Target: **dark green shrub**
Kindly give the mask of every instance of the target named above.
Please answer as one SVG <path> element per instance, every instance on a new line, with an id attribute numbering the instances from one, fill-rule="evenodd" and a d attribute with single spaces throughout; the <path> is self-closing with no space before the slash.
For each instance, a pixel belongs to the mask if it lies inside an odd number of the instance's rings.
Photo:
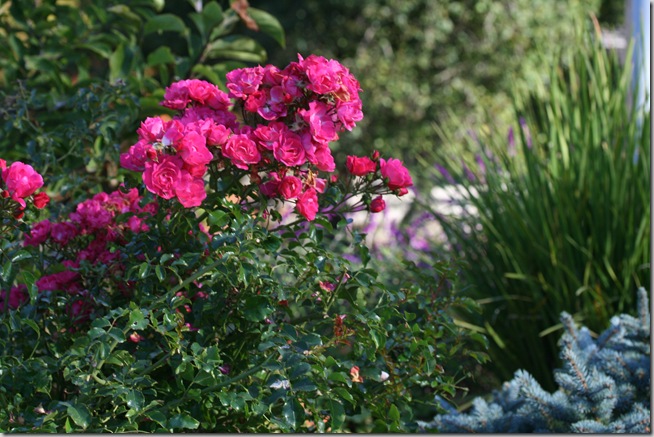
<path id="1" fill-rule="evenodd" d="M 342 103 L 356 104 L 357 84 L 346 70 L 319 70 L 318 79 L 308 73 L 313 66 L 339 63 L 308 57 L 277 74 L 262 75 L 263 66 L 239 71 L 227 85 L 242 86 L 250 75 L 261 73 L 264 93 L 282 76 L 299 91 L 284 102 L 272 121 L 251 113 L 248 100 L 235 95 L 233 101 L 215 86 L 200 80 L 175 82 L 168 89 L 164 104 L 177 110 L 173 120 L 155 116 L 144 121 L 138 132 L 139 141 L 121 156 L 121 165 L 131 170 L 118 190 L 98 193 L 29 228 L 3 209 L 1 217 L 12 225 L 0 248 L 0 290 L 4 299 L 0 319 L 0 429 L 4 432 L 140 432 L 197 430 L 205 432 L 342 431 L 411 431 L 437 407 L 434 394 L 451 397 L 461 376 L 444 372 L 462 357 L 484 358 L 472 351 L 481 339 L 454 325 L 450 315 L 455 306 L 470 311 L 477 306 L 450 287 L 451 271 L 440 262 L 426 272 L 407 262 L 404 280 L 390 287 L 379 281 L 361 234 L 340 238 L 343 250 L 337 253 L 326 244 L 344 234 L 344 213 L 367 210 L 384 195 L 403 195 L 412 180 L 400 161 L 373 156 L 360 158 L 373 168 L 335 178 L 327 140 L 313 157 L 301 154 L 300 134 L 313 141 L 330 129 L 314 129 L 332 121 L 332 112 Z M 279 186 L 295 178 L 300 192 L 287 197 Z M 294 116 L 315 108 L 328 108 L 302 123 Z M 278 129 L 273 146 L 255 135 L 273 131 Z M 283 207 L 295 204 L 295 215 L 283 217 Z M 338 91 L 317 89 L 331 80 Z M 0 183 L 2 200 L 12 189 Z M 236 119 L 234 107 L 245 117 Z M 348 262 L 346 253 L 359 258 Z"/>

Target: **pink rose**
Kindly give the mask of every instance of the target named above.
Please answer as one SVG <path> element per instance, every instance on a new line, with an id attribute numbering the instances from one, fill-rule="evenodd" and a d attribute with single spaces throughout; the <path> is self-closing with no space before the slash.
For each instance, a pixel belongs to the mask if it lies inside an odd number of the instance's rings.
<path id="1" fill-rule="evenodd" d="M 51 222 L 47 219 L 34 224 L 31 228 L 28 234 L 25 235 L 24 240 L 24 245 L 38 246 L 47 240 L 50 235 L 51 227 Z"/>
<path id="2" fill-rule="evenodd" d="M 307 88 L 319 94 L 326 94 L 337 91 L 340 87 L 340 75 L 343 69 L 341 64 L 334 60 L 328 60 L 321 56 L 311 55 L 305 59 L 300 61 L 300 65 L 303 67 L 310 82 Z"/>
<path id="3" fill-rule="evenodd" d="M 190 101 L 188 88 L 185 83 L 188 82 L 183 80 L 171 84 L 170 86 L 165 89 L 164 99 L 161 103 L 162 106 L 172 109 L 179 110 L 184 109 Z"/>
<path id="4" fill-rule="evenodd" d="M 315 164 L 318 169 L 322 171 L 329 172 L 333 172 L 335 169 L 335 162 L 332 154 L 330 149 L 327 144 L 319 144 L 316 148 L 314 155 L 315 157 Z"/>
<path id="5" fill-rule="evenodd" d="M 149 226 L 145 222 L 145 220 L 137 216 L 133 215 L 127 220 L 127 226 L 133 233 L 144 232 L 149 230 Z"/>
<path id="6" fill-rule="evenodd" d="M 63 246 L 67 245 L 70 241 L 78 235 L 78 231 L 76 227 L 70 222 L 62 222 L 58 223 L 51 224 L 50 236 L 53 241 Z"/>
<path id="7" fill-rule="evenodd" d="M 165 122 L 162 118 L 158 117 L 147 117 L 141 124 L 137 131 L 139 138 L 148 142 L 154 142 L 159 141 L 163 137 L 164 133 Z"/>
<path id="8" fill-rule="evenodd" d="M 175 192 L 178 199 L 183 206 L 187 208 L 200 206 L 202 202 L 206 197 L 206 193 L 203 180 L 199 178 L 195 178 L 191 175 L 183 171 L 182 175 L 175 186 Z"/>
<path id="9" fill-rule="evenodd" d="M 148 152 L 152 150 L 156 154 L 151 145 L 145 140 L 141 139 L 131 147 L 128 152 L 120 154 L 120 164 L 123 168 L 134 171 L 144 171 L 145 162 L 148 160 Z"/>
<path id="10" fill-rule="evenodd" d="M 285 176 L 281 181 L 279 187 L 279 192 L 284 199 L 292 199 L 296 197 L 301 194 L 302 188 L 302 181 L 298 177 L 292 176 Z"/>
<path id="11" fill-rule="evenodd" d="M 94 308 L 93 303 L 91 298 L 87 297 L 82 299 L 77 299 L 68 304 L 67 309 L 67 313 L 71 320 L 72 324 L 77 324 L 86 322 L 90 320 L 90 316 L 93 312 Z"/>
<path id="12" fill-rule="evenodd" d="M 360 99 L 355 101 L 347 102 L 338 102 L 336 106 L 336 114 L 338 119 L 345 128 L 350 131 L 354 128 L 357 122 L 363 119 L 362 105 Z"/>
<path id="13" fill-rule="evenodd" d="M 269 150 L 273 150 L 274 144 L 280 140 L 281 136 L 285 135 L 289 132 L 289 128 L 284 123 L 274 121 L 266 125 L 258 125 L 253 132 L 254 137 L 262 147 Z"/>
<path id="14" fill-rule="evenodd" d="M 142 177 L 147 189 L 151 192 L 165 199 L 170 199 L 175 197 L 175 188 L 181 176 L 181 170 L 183 163 L 182 159 L 176 156 L 164 155 L 159 162 L 147 162 L 145 166 L 145 170 Z"/>
<path id="15" fill-rule="evenodd" d="M 166 88 L 162 105 L 171 109 L 182 110 L 192 101 L 211 108 L 224 111 L 228 110 L 230 104 L 228 96 L 215 85 L 203 80 L 195 79 L 189 79 L 185 80 L 181 80 L 172 84 Z"/>
<path id="16" fill-rule="evenodd" d="M 249 95 L 248 95 L 245 101 L 244 107 L 246 111 L 253 112 L 258 112 L 261 107 L 263 107 L 266 101 L 266 93 L 262 90 L 258 90 Z"/>
<path id="17" fill-rule="evenodd" d="M 350 173 L 356 176 L 364 176 L 368 174 L 372 173 L 376 171 L 376 163 L 367 157 L 347 156 L 346 165 L 347 168 Z"/>
<path id="18" fill-rule="evenodd" d="M 389 189 L 396 190 L 408 187 L 413 185 L 412 179 L 409 173 L 400 160 L 391 158 L 388 161 L 382 158 L 380 161 L 380 168 L 382 177 L 386 179 Z"/>
<path id="19" fill-rule="evenodd" d="M 288 108 L 286 104 L 287 99 L 287 95 L 281 86 L 274 86 L 267 91 L 265 95 L 266 99 L 263 105 L 262 105 L 257 109 L 257 113 L 266 120 L 272 121 L 286 116 Z"/>
<path id="20" fill-rule="evenodd" d="M 77 205 L 75 212 L 70 214 L 70 219 L 81 226 L 83 232 L 91 232 L 91 231 L 105 228 L 113 221 L 114 213 L 106 209 L 103 201 L 95 199 L 89 199 Z"/>
<path id="21" fill-rule="evenodd" d="M 264 71 L 262 67 L 258 66 L 257 67 L 236 69 L 231 71 L 226 74 L 227 81 L 226 86 L 229 90 L 229 96 L 231 97 L 244 98 L 258 90 L 260 84 L 262 83 Z"/>
<path id="22" fill-rule="evenodd" d="M 318 211 L 319 206 L 318 202 L 317 193 L 314 188 L 309 188 L 297 198 L 296 205 L 296 210 L 305 218 L 310 221 L 314 220 Z"/>
<path id="23" fill-rule="evenodd" d="M 206 165 L 213 159 L 213 155 L 206 146 L 206 138 L 194 131 L 190 131 L 181 139 L 178 153 L 184 161 L 186 163 L 192 166 L 202 165 Z"/>
<path id="24" fill-rule="evenodd" d="M 370 212 L 375 213 L 381 212 L 385 209 L 386 205 L 381 195 L 371 201 L 370 206 Z"/>
<path id="25" fill-rule="evenodd" d="M 288 132 L 280 137 L 278 142 L 274 143 L 273 148 L 273 153 L 276 159 L 285 165 L 291 167 L 300 166 L 306 162 L 306 153 L 299 136 L 296 133 Z"/>
<path id="26" fill-rule="evenodd" d="M 211 108 L 225 111 L 229 109 L 230 103 L 229 99 L 226 93 L 221 90 L 215 85 L 203 80 L 193 79 L 185 81 L 190 99 Z"/>
<path id="27" fill-rule="evenodd" d="M 43 186 L 43 177 L 38 173 L 29 165 L 19 162 L 13 162 L 11 166 L 2 171 L 2 178 L 6 184 L 7 190 L 10 194 L 12 198 L 21 204 L 25 208 L 25 203 L 23 199 L 33 194 L 39 188 Z"/>
<path id="28" fill-rule="evenodd" d="M 244 170 L 248 170 L 248 164 L 257 164 L 261 159 L 261 155 L 255 142 L 249 138 L 248 134 L 237 134 L 230 137 L 223 149 L 223 155 L 230 159 L 235 166 Z"/>
<path id="29" fill-rule="evenodd" d="M 225 144 L 232 133 L 230 129 L 223 125 L 219 124 L 212 123 L 212 124 L 207 132 L 207 142 L 206 140 L 208 146 L 221 146 Z"/>
<path id="30" fill-rule="evenodd" d="M 330 107 L 325 103 L 317 101 L 311 101 L 309 104 L 309 109 L 304 109 L 298 110 L 298 113 L 309 126 L 312 137 L 318 142 L 330 142 L 338 139 L 338 133 L 330 112 Z"/>
<path id="31" fill-rule="evenodd" d="M 33 196 L 33 201 L 34 205 L 37 209 L 41 209 L 45 207 L 49 202 L 50 200 L 49 196 L 44 191 Z"/>
<path id="32" fill-rule="evenodd" d="M 281 181 L 278 174 L 276 172 L 272 172 L 268 174 L 269 180 L 259 186 L 262 194 L 267 197 L 271 198 L 276 197 L 278 193 L 278 189 Z"/>
<path id="33" fill-rule="evenodd" d="M 20 305 L 29 302 L 29 294 L 27 290 L 27 285 L 21 284 L 11 288 L 8 294 L 8 307 L 12 309 L 17 309 Z M 0 310 L 3 310 L 5 306 L 5 300 L 7 297 L 7 292 L 3 291 L 0 291 Z"/>
<path id="34" fill-rule="evenodd" d="M 72 269 L 79 268 L 78 264 L 72 261 L 64 261 L 62 264 L 70 270 L 64 270 L 60 272 L 43 276 L 38 280 L 36 281 L 36 285 L 39 291 L 54 291 L 58 290 L 65 291 L 69 294 L 75 294 L 80 291 L 80 284 L 76 281 L 80 278 L 80 274 Z"/>

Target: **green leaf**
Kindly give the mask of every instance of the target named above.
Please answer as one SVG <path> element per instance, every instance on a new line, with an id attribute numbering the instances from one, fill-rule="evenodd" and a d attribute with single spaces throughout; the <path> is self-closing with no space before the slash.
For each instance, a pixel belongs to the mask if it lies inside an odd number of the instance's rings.
<path id="1" fill-rule="evenodd" d="M 343 387 L 334 387 L 332 390 L 336 393 L 343 399 L 349 402 L 354 406 L 356 405 L 356 401 L 352 395 L 348 390 Z"/>
<path id="2" fill-rule="evenodd" d="M 219 5 L 215 1 L 205 5 L 201 13 L 191 13 L 189 16 L 196 26 L 204 41 L 207 37 L 217 25 L 221 23 L 224 19 L 222 11 Z"/>
<path id="3" fill-rule="evenodd" d="M 126 340 L 125 336 L 122 330 L 117 328 L 112 328 L 108 331 L 108 335 L 118 342 L 118 343 L 122 343 Z"/>
<path id="4" fill-rule="evenodd" d="M 224 211 L 220 210 L 216 210 L 210 212 L 207 219 L 209 224 L 221 228 L 229 224 L 230 220 L 229 214 Z"/>
<path id="5" fill-rule="evenodd" d="M 130 328 L 136 330 L 142 330 L 148 325 L 148 321 L 145 317 L 143 313 L 140 309 L 133 309 L 130 311 L 129 324 Z"/>
<path id="6" fill-rule="evenodd" d="M 226 59 L 237 60 L 246 62 L 263 63 L 266 59 L 266 50 L 255 40 L 248 37 L 238 36 L 240 37 L 227 37 L 210 43 L 207 53 L 207 59 L 211 60 L 218 59 Z"/>
<path id="7" fill-rule="evenodd" d="M 301 407 L 296 399 L 288 399 L 284 406 L 282 410 L 282 414 L 284 419 L 285 424 L 293 431 L 295 430 L 297 421 L 299 418 Z"/>
<path id="8" fill-rule="evenodd" d="M 147 56 L 147 65 L 152 67 L 157 65 L 175 63 L 175 58 L 169 47 L 165 46 L 161 46 Z"/>
<path id="9" fill-rule="evenodd" d="M 199 426 L 199 421 L 190 416 L 186 414 L 179 414 L 174 416 L 170 419 L 168 424 L 169 428 L 174 429 L 178 428 L 189 429 L 197 429 Z"/>
<path id="10" fill-rule="evenodd" d="M 293 379 L 308 373 L 311 371 L 311 365 L 305 362 L 301 362 L 294 366 L 289 378 Z"/>
<path id="11" fill-rule="evenodd" d="M 250 321 L 254 322 L 264 320 L 273 310 L 270 306 L 267 298 L 263 296 L 251 296 L 246 299 L 244 313 L 245 318 Z"/>
<path id="12" fill-rule="evenodd" d="M 328 399 L 328 405 L 329 411 L 331 418 L 331 424 L 332 432 L 340 431 L 342 427 L 345 420 L 345 411 L 343 406 L 338 400 Z"/>
<path id="13" fill-rule="evenodd" d="M 139 279 L 143 279 L 147 277 L 149 273 L 150 267 L 149 263 L 144 262 L 139 266 L 138 273 L 138 277 Z"/>
<path id="14" fill-rule="evenodd" d="M 144 415 L 154 421 L 166 429 L 167 425 L 166 427 L 167 416 L 160 411 L 158 410 L 152 410 L 154 411 L 149 411 Z"/>
<path id="15" fill-rule="evenodd" d="M 284 30 L 280 22 L 272 15 L 262 10 L 250 7 L 248 9 L 248 13 L 252 19 L 256 22 L 259 27 L 259 30 L 264 33 L 269 35 L 275 39 L 283 49 L 285 46 L 285 35 Z"/>
<path id="16" fill-rule="evenodd" d="M 293 382 L 291 386 L 294 391 L 301 391 L 308 392 L 317 390 L 317 386 L 308 378 L 302 378 L 298 380 L 294 382 Z"/>
<path id="17" fill-rule="evenodd" d="M 204 6 L 202 13 L 206 27 L 208 32 L 210 31 L 224 20 L 223 12 L 219 5 L 216 1 L 212 1 Z"/>
<path id="18" fill-rule="evenodd" d="M 186 31 L 186 27 L 183 21 L 178 17 L 172 14 L 166 14 L 156 15 L 148 20 L 144 27 L 144 36 L 154 32 L 160 34 L 167 31 L 182 33 Z"/>
<path id="19" fill-rule="evenodd" d="M 400 413 L 398 409 L 395 404 L 391 404 L 389 411 L 388 417 L 395 423 L 399 423 L 400 419 Z"/>
<path id="20" fill-rule="evenodd" d="M 67 413 L 69 417 L 73 420 L 75 424 L 79 426 L 83 429 L 86 429 L 89 425 L 91 421 L 91 415 L 86 406 L 82 405 L 69 405 L 67 409 Z"/>
<path id="21" fill-rule="evenodd" d="M 209 66 L 200 64 L 196 64 L 190 71 L 197 77 L 204 78 L 211 82 L 216 84 L 220 83 L 224 81 L 224 76 L 217 73 L 214 66 Z"/>
<path id="22" fill-rule="evenodd" d="M 137 411 L 141 410 L 145 401 L 143 394 L 139 391 L 135 390 L 129 390 L 129 391 L 126 397 L 126 401 L 128 406 L 133 409 Z"/>
<path id="23" fill-rule="evenodd" d="M 11 257 L 11 262 L 15 263 L 26 259 L 30 259 L 32 256 L 28 251 L 24 250 L 20 250 L 15 254 Z"/>

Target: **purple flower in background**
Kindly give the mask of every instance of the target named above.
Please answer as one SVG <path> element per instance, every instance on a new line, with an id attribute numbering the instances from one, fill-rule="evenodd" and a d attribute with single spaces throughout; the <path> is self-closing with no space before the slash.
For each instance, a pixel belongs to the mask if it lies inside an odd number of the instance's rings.
<path id="1" fill-rule="evenodd" d="M 436 168 L 447 182 L 451 184 L 455 184 L 455 180 L 454 179 L 445 167 L 437 163 L 435 166 Z"/>
<path id="2" fill-rule="evenodd" d="M 475 156 L 475 160 L 478 166 L 480 173 L 482 182 L 484 182 L 485 181 L 486 167 L 485 163 L 481 156 L 482 155 L 476 154 Z"/>
<path id="3" fill-rule="evenodd" d="M 520 117 L 519 121 L 520 123 L 521 128 L 525 136 L 527 143 L 528 150 L 532 148 L 532 140 L 530 132 L 525 119 L 523 118 L 525 117 Z"/>
<path id="4" fill-rule="evenodd" d="M 515 139 L 513 127 L 509 127 L 508 134 L 508 145 L 507 149 L 509 156 L 516 156 Z"/>
<path id="5" fill-rule="evenodd" d="M 467 165 L 462 160 L 462 163 L 463 169 L 467 179 L 471 182 L 476 182 L 476 177 L 473 172 L 469 169 Z"/>

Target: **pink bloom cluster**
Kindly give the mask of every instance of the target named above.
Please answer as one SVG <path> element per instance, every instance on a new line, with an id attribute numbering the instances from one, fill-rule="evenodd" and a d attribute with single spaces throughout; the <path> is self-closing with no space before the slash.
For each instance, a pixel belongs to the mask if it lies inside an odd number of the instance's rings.
<path id="1" fill-rule="evenodd" d="M 154 202 L 141 206 L 141 199 L 135 187 L 126 192 L 119 190 L 109 193 L 100 193 L 85 201 L 78 204 L 74 212 L 70 213 L 67 220 L 55 222 L 44 220 L 34 224 L 24 238 L 24 244 L 33 246 L 48 245 L 56 248 L 58 252 L 73 256 L 61 261 L 60 266 L 55 266 L 56 272 L 42 276 L 36 283 L 39 292 L 54 291 L 65 291 L 75 298 L 70 304 L 70 312 L 76 317 L 88 316 L 92 299 L 85 287 L 82 276 L 79 271 L 82 262 L 87 262 L 93 265 L 107 265 L 110 273 L 116 277 L 121 277 L 123 268 L 120 262 L 120 252 L 110 250 L 111 243 L 123 243 L 127 232 L 137 233 L 147 231 L 148 227 L 143 217 L 154 214 L 158 205 Z M 128 214 L 127 220 L 117 220 L 117 215 Z"/>
<path id="2" fill-rule="evenodd" d="M 199 206 L 206 196 L 204 180 L 208 165 L 214 161 L 218 170 L 228 162 L 234 167 L 248 172 L 252 181 L 260 185 L 262 193 L 267 197 L 295 201 L 297 213 L 312 221 L 318 210 L 318 193 L 324 191 L 326 180 L 317 177 L 318 172 L 333 172 L 336 166 L 328 144 L 338 139 L 339 132 L 352 129 L 362 118 L 359 82 L 337 61 L 311 55 L 290 64 L 282 70 L 271 65 L 237 69 L 227 73 L 228 95 L 214 85 L 201 80 L 185 80 L 174 83 L 166 89 L 162 106 L 181 111 L 171 121 L 158 117 L 145 119 L 138 131 L 139 139 L 121 158 L 121 165 L 127 169 L 143 172 L 142 178 L 148 190 L 165 199 L 177 198 L 184 207 Z M 233 108 L 242 110 L 245 123 L 240 123 L 230 110 L 232 98 Z"/>
<path id="3" fill-rule="evenodd" d="M 6 306 L 10 309 L 17 309 L 21 305 L 29 301 L 29 296 L 27 286 L 22 284 L 11 288 L 8 293 L 5 291 L 0 291 L 0 311 L 4 310 Z"/>
<path id="4" fill-rule="evenodd" d="M 177 198 L 184 207 L 199 206 L 206 197 L 203 178 L 217 148 L 225 144 L 233 129 L 238 127 L 235 115 L 228 111 L 230 103 L 226 93 L 208 82 L 199 80 L 184 80 L 172 84 L 166 91 L 162 105 L 182 111 L 180 115 L 171 120 L 167 120 L 161 117 L 151 117 L 146 119 L 137 131 L 139 139 L 127 152 L 121 155 L 120 160 L 122 166 L 130 170 L 142 172 L 143 181 L 149 191 L 165 199 Z"/>
<path id="5" fill-rule="evenodd" d="M 359 177 L 365 177 L 369 175 L 380 175 L 385 185 L 390 191 L 398 196 L 402 196 L 408 193 L 408 187 L 413 185 L 412 179 L 407 169 L 400 160 L 391 158 L 387 160 L 380 158 L 378 153 L 374 152 L 372 157 L 366 157 L 348 156 L 346 162 L 346 168 L 351 175 Z M 387 205 L 380 194 L 370 202 L 369 207 L 370 212 L 375 213 L 383 211 Z"/>
<path id="6" fill-rule="evenodd" d="M 0 170 L 2 179 L 4 186 L 0 183 L 0 197 L 5 198 L 10 198 L 19 204 L 19 211 L 25 210 L 26 204 L 25 200 L 31 196 L 33 202 L 36 207 L 40 209 L 46 206 L 50 199 L 47 194 L 43 192 L 36 194 L 34 193 L 44 185 L 42 176 L 37 172 L 31 166 L 18 161 L 13 163 L 8 167 L 6 160 L 0 159 Z"/>

